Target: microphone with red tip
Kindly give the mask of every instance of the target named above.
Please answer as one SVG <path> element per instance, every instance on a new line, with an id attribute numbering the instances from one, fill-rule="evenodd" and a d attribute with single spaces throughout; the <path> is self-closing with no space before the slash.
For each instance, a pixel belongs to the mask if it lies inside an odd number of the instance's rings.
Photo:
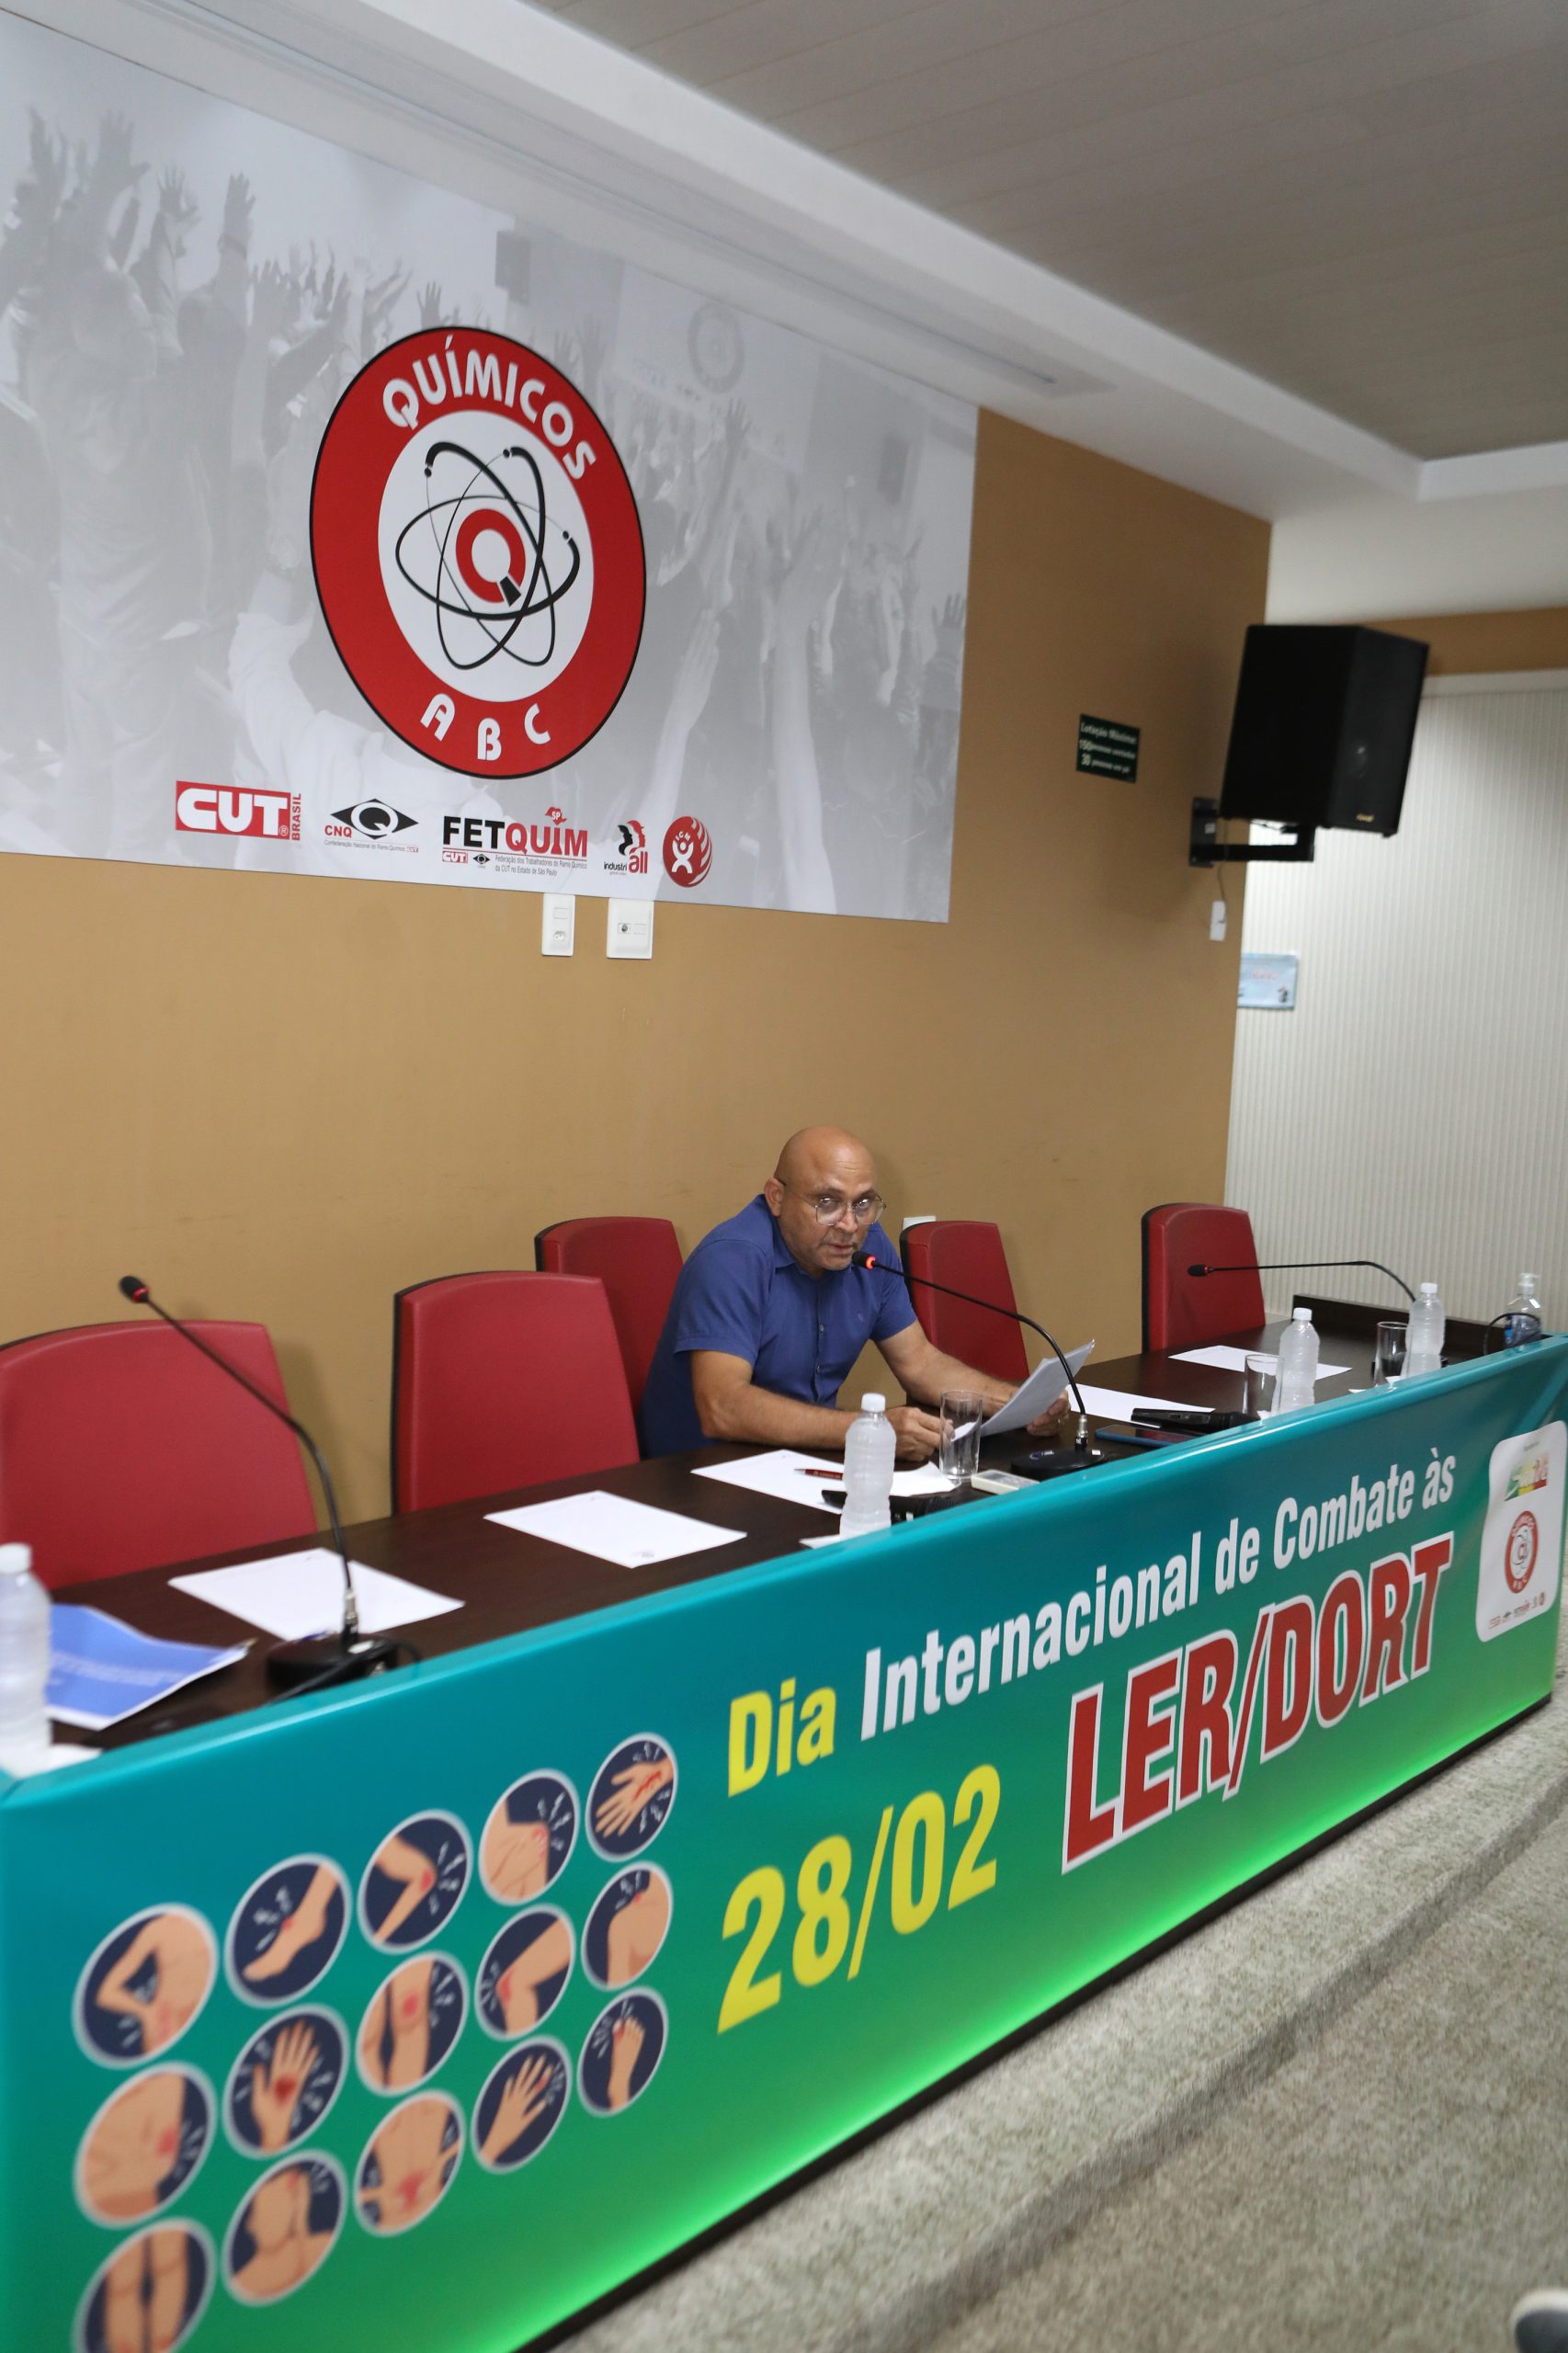
<path id="1" fill-rule="evenodd" d="M 337 1634 L 277 1644 L 267 1654 L 268 1674 L 281 1686 L 301 1691 L 379 1672 L 394 1664 L 405 1645 L 361 1633 L 350 1565 L 344 1541 L 334 1488 L 324 1457 L 305 1427 L 181 1320 L 162 1307 L 141 1279 L 126 1274 L 117 1286 L 128 1302 L 147 1307 L 293 1432 L 309 1452 L 316 1470 L 327 1508 L 334 1544 L 342 1565 L 344 1590 L 342 1620 Z"/>
<path id="2" fill-rule="evenodd" d="M 1197 1279 L 1233 1273 L 1260 1273 L 1264 1271 L 1296 1271 L 1361 1268 L 1382 1272 L 1414 1302 L 1415 1294 L 1410 1286 L 1391 1269 L 1378 1262 L 1361 1258 L 1345 1260 L 1314 1262 L 1250 1262 L 1244 1265 L 1226 1266 L 1200 1263 L 1189 1264 L 1186 1270 L 1187 1277 Z"/>
<path id="3" fill-rule="evenodd" d="M 1034 1331 L 1052 1351 L 1061 1366 L 1077 1414 L 1077 1427 L 1072 1449 L 1048 1469 L 1056 1472 L 1074 1470 L 1104 1459 L 1100 1452 L 1090 1446 L 1088 1416 L 1075 1375 L 1056 1341 L 1041 1325 L 1015 1308 L 1008 1308 L 909 1271 L 899 1262 L 888 1262 L 863 1248 L 854 1251 L 850 1264 L 864 1270 L 885 1273 L 1004 1316 Z"/>

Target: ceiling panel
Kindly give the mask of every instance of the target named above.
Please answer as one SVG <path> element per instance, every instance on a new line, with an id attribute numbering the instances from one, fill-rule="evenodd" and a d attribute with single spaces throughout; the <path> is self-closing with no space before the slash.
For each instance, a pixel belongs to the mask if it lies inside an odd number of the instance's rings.
<path id="1" fill-rule="evenodd" d="M 561 17 L 1080 284 L 1425 458 L 1568 438 L 1568 0 L 543 0 Z"/>

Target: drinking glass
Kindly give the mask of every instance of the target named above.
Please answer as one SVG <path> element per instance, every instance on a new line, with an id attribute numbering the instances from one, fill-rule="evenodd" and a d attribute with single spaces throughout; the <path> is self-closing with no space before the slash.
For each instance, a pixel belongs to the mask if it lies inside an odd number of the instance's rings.
<path id="1" fill-rule="evenodd" d="M 981 1425 L 985 1417 L 985 1401 L 979 1392 L 954 1391 L 942 1392 L 937 1408 L 942 1429 L 938 1461 L 941 1472 L 956 1483 L 967 1480 L 979 1466 Z"/>
<path id="2" fill-rule="evenodd" d="M 1278 1358 L 1270 1354 L 1250 1353 L 1245 1355 L 1244 1410 L 1249 1422 L 1267 1417 L 1273 1413 Z"/>
<path id="3" fill-rule="evenodd" d="M 1401 1320 L 1380 1321 L 1376 1327 L 1373 1364 L 1373 1386 L 1387 1385 L 1403 1376 L 1407 1351 L 1407 1324 Z"/>

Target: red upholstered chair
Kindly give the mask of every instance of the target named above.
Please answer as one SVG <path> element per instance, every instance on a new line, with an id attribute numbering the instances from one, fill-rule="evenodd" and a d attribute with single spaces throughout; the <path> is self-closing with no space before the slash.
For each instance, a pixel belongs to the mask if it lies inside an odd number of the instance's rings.
<path id="1" fill-rule="evenodd" d="M 55 1331 L 0 1347 L 0 1540 L 28 1542 L 42 1583 L 52 1587 L 256 1545 L 288 1542 L 314 1531 L 317 1520 L 296 1438 L 173 1330 L 156 1323 L 118 1323 Z M 288 1403 L 269 1336 L 257 1323 L 202 1321 L 194 1331 L 286 1409 Z"/>
<path id="2" fill-rule="evenodd" d="M 598 1278 L 605 1287 L 634 1413 L 640 1408 L 643 1389 L 683 1262 L 674 1226 L 665 1219 L 644 1217 L 587 1217 L 557 1222 L 535 1236 L 536 1267 L 540 1272 Z"/>
<path id="3" fill-rule="evenodd" d="M 907 1228 L 901 1238 L 901 1252 L 907 1273 L 952 1286 L 1010 1311 L 1017 1305 L 998 1227 L 991 1222 L 935 1219 Z M 934 1346 L 998 1380 L 1017 1383 L 1027 1378 L 1028 1365 L 1020 1327 L 1007 1316 L 949 1299 L 914 1284 L 910 1295 L 923 1329 Z"/>
<path id="4" fill-rule="evenodd" d="M 1199 1347 L 1226 1335 L 1262 1327 L 1266 1319 L 1252 1224 L 1246 1211 L 1218 1205 L 1184 1202 L 1157 1205 L 1142 1218 L 1143 1348 L 1176 1351 Z M 1188 1265 L 1197 1263 L 1241 1267 L 1246 1271 L 1204 1278 L 1188 1276 Z"/>
<path id="5" fill-rule="evenodd" d="M 395 1302 L 392 1423 L 393 1510 L 407 1511 L 588 1473 L 638 1461 L 637 1439 L 615 1330 L 603 1284 L 596 1279 L 522 1271 L 468 1273 L 426 1282 L 398 1292 Z"/>

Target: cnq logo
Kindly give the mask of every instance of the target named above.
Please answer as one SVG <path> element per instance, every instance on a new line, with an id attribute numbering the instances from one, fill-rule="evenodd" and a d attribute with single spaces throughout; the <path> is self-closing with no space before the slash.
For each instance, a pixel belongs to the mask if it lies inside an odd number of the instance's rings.
<path id="1" fill-rule="evenodd" d="M 372 799 L 355 803 L 336 812 L 323 829 L 328 837 L 341 839 L 361 838 L 378 840 L 414 827 L 417 821 L 381 801 Z"/>
<path id="2" fill-rule="evenodd" d="M 299 838 L 299 798 L 278 790 L 222 788 L 181 781 L 176 787 L 176 830 L 242 836 L 257 836 L 283 840 Z"/>

